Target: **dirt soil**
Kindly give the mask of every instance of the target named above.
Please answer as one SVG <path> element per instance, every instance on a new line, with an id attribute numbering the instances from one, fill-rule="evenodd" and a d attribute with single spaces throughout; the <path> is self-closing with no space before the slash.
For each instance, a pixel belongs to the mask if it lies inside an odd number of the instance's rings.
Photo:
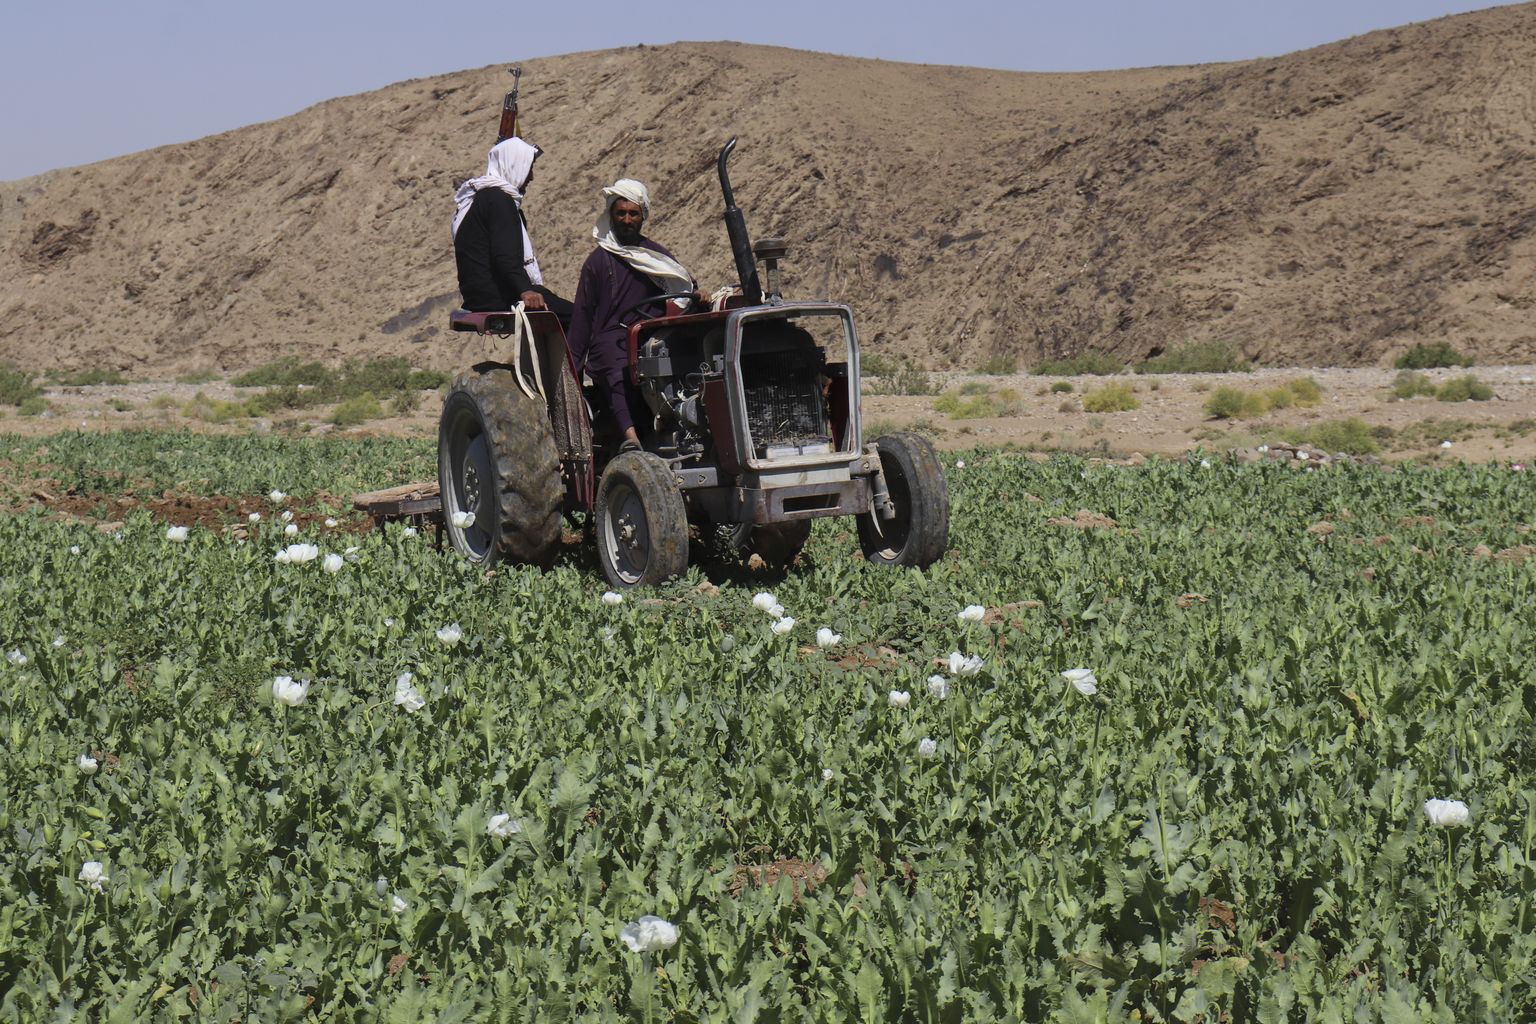
<path id="1" fill-rule="evenodd" d="M 934 374 L 934 386 L 951 391 L 966 385 L 1016 391 L 1023 407 L 1018 414 L 998 418 L 954 420 L 934 410 L 934 396 L 864 395 L 865 435 L 911 428 L 930 435 L 942 449 L 957 450 L 981 446 L 1014 447 L 1037 452 L 1067 450 L 1120 458 L 1181 455 L 1198 449 L 1213 454 L 1283 443 L 1287 431 L 1353 417 L 1378 430 L 1383 459 L 1453 459 L 1536 463 L 1536 364 L 1423 371 L 1434 384 L 1471 373 L 1495 391 L 1491 401 L 1450 403 L 1423 397 L 1395 402 L 1390 390 L 1397 371 L 1372 368 L 1261 369 L 1251 373 L 1100 377 L 983 376 L 966 374 Z M 32 418 L 0 413 L 0 432 L 36 436 L 64 430 L 181 429 L 215 432 L 275 431 L 311 436 L 340 432 L 326 421 L 330 410 L 322 406 L 276 420 L 235 420 L 220 424 L 186 417 L 184 407 L 199 408 L 196 396 L 236 401 L 253 393 L 221 382 L 194 384 L 146 382 L 85 387 L 52 387 L 45 392 L 49 412 Z M 1249 422 L 1209 419 L 1202 409 L 1215 387 L 1260 391 L 1306 376 L 1319 384 L 1323 399 L 1317 407 L 1280 410 Z M 410 416 L 370 421 L 345 433 L 435 438 L 440 399 L 426 391 Z M 1082 411 L 1082 395 L 1112 380 L 1131 384 L 1141 407 L 1127 412 L 1093 414 Z M 1049 390 L 1057 381 L 1072 384 L 1070 393 Z"/>
<path id="2" fill-rule="evenodd" d="M 732 166 L 737 198 L 755 235 L 787 239 L 786 295 L 850 301 L 869 351 L 939 370 L 973 370 L 1000 356 L 1029 367 L 1044 358 L 1102 349 L 1128 363 L 1192 341 L 1226 341 L 1263 365 L 1385 366 L 1414 343 L 1446 341 L 1485 364 L 1531 362 L 1536 346 L 1536 4 L 1522 3 L 1390 29 L 1283 56 L 1215 65 L 1052 75 L 905 64 L 726 42 L 644 46 L 527 60 L 522 81 L 524 134 L 545 149 L 526 207 L 545 279 L 567 297 L 588 252 L 601 186 L 622 175 L 646 180 L 655 202 L 647 233 L 673 250 L 709 290 L 734 279 L 713 160 L 726 138 L 741 136 Z M 458 302 L 449 231 L 455 185 L 482 170 L 509 77 L 499 65 L 414 80 L 326 102 L 274 122 L 0 185 L 0 360 L 33 372 L 109 368 L 146 381 L 206 369 L 227 373 L 291 356 L 332 362 L 394 354 L 435 369 L 457 369 L 445 317 Z M 1146 416 L 1113 418 L 1086 440 L 1136 441 L 1146 428 Z M 1025 433 L 1086 436 L 1080 420 L 1028 420 Z"/>

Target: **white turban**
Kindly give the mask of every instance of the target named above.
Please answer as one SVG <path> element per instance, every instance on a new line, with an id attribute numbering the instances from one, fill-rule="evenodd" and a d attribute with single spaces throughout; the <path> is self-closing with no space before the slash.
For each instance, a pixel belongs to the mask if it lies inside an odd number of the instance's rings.
<path id="1" fill-rule="evenodd" d="M 485 188 L 497 188 L 511 196 L 520 210 L 524 188 L 532 172 L 534 161 L 540 152 L 538 148 L 515 136 L 496 144 L 489 151 L 487 169 L 485 175 L 464 182 L 455 193 L 456 211 L 452 224 L 452 232 L 454 236 L 471 206 L 478 191 Z M 521 226 L 525 268 L 532 283 L 543 284 L 542 276 L 525 223 Z"/>
<path id="2" fill-rule="evenodd" d="M 603 188 L 604 206 L 601 214 L 592 232 L 600 247 L 622 259 L 635 269 L 646 275 L 665 293 L 692 291 L 694 287 L 694 278 L 678 261 L 659 252 L 639 245 L 627 246 L 620 243 L 614 233 L 611 218 L 611 208 L 617 200 L 624 199 L 639 205 L 646 217 L 650 212 L 650 198 L 646 186 L 637 180 L 625 178 Z M 680 307 L 687 308 L 685 300 L 678 303 Z"/>

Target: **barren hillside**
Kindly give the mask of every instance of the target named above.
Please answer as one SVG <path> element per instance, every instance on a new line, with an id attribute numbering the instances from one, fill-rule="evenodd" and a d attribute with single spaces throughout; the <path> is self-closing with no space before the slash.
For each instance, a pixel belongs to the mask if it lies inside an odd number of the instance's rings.
<path id="1" fill-rule="evenodd" d="M 1373 364 L 1417 341 L 1445 339 L 1487 361 L 1528 362 L 1536 335 L 1536 3 L 1383 31 L 1281 58 L 1213 66 L 1064 75 L 907 65 L 728 43 L 692 43 L 568 55 L 524 64 L 525 135 L 547 150 L 527 205 L 546 279 L 567 295 L 588 249 L 599 187 L 621 173 L 647 180 L 658 203 L 649 230 L 713 287 L 732 276 L 712 158 L 728 136 L 741 136 L 733 177 L 752 231 L 790 240 L 789 294 L 852 300 L 871 348 L 957 369 L 1005 353 L 1031 360 L 1097 348 L 1134 358 L 1190 340 L 1228 339 L 1269 364 Z M 457 297 L 448 227 L 455 184 L 481 171 L 508 75 L 488 68 L 401 83 L 209 138 L 0 185 L 0 358 L 33 369 L 109 366 L 141 377 L 192 368 L 234 369 L 289 355 L 328 359 L 403 353 L 420 365 L 452 366 L 458 354 L 442 326 Z"/>

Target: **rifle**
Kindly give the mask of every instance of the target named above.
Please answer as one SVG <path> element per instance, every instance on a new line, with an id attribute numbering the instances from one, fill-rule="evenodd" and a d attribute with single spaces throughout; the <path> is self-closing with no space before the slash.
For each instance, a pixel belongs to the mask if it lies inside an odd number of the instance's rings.
<path id="1" fill-rule="evenodd" d="M 505 95 L 498 132 L 498 143 L 516 135 L 518 115 L 518 86 L 521 73 L 520 65 L 509 70 L 515 80 L 512 90 Z"/>

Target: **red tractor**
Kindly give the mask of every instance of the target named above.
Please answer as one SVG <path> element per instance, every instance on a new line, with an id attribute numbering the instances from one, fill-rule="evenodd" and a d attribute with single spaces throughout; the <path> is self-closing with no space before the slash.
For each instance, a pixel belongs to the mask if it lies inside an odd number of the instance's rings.
<path id="1" fill-rule="evenodd" d="M 604 574 L 616 589 L 657 584 L 684 573 L 689 559 L 690 533 L 723 538 L 735 554 L 783 567 L 800 552 L 816 518 L 853 515 L 864 556 L 878 564 L 926 567 L 947 549 L 949 508 L 945 476 L 930 442 L 915 434 L 892 433 L 866 444 L 862 438 L 858 341 L 851 309 L 842 303 L 787 301 L 780 296 L 778 263 L 787 250 L 777 239 L 751 244 L 726 171 L 733 138 L 717 158 L 727 227 L 741 288 L 717 310 L 682 314 L 668 301 L 666 315 L 629 324 L 629 370 L 649 409 L 640 451 L 621 452 L 617 425 L 583 386 L 557 318 L 550 312 L 451 313 L 451 329 L 476 332 L 487 340 L 485 359 L 453 381 L 440 420 L 438 462 L 443 517 L 452 545 L 478 565 L 508 560 L 547 567 L 560 549 L 562 518 L 583 514 Z M 767 288 L 761 286 L 756 261 L 764 262 Z"/>

